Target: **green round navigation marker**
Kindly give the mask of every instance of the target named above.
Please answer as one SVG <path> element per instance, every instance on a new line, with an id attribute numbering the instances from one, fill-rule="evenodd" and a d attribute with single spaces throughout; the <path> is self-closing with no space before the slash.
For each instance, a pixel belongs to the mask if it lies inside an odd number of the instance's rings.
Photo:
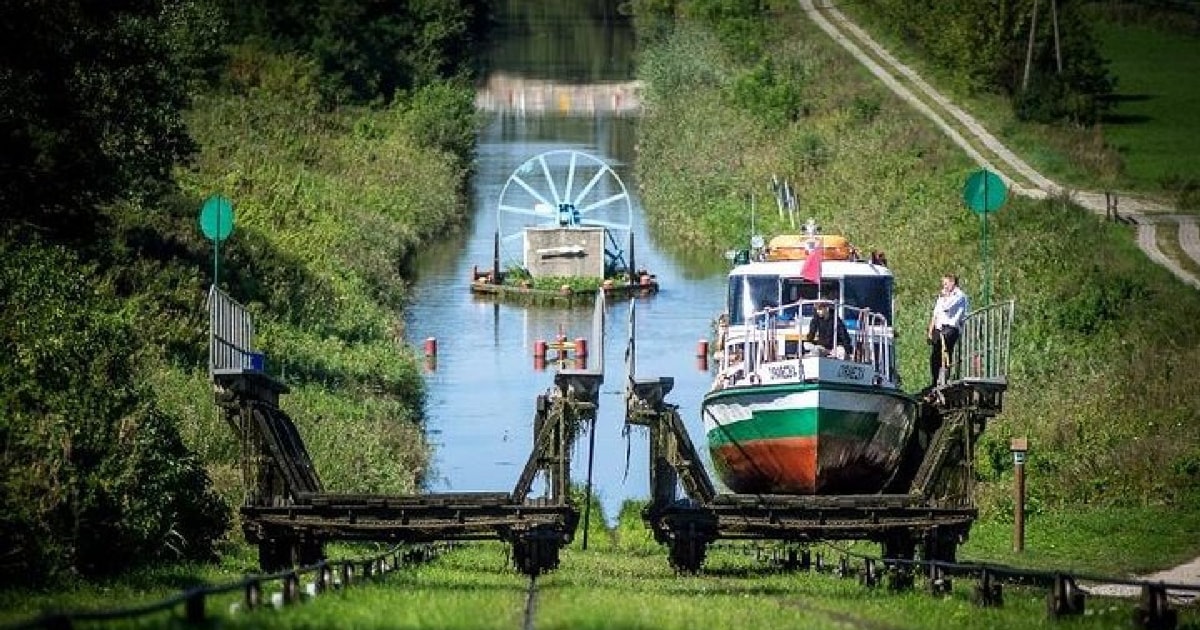
<path id="1" fill-rule="evenodd" d="M 226 239 L 232 233 L 235 218 L 232 203 L 228 198 L 220 195 L 212 195 L 203 202 L 200 215 L 200 226 L 205 236 L 211 240 L 218 242 Z"/>
<path id="2" fill-rule="evenodd" d="M 994 213 L 1006 202 L 1007 188 L 1003 180 L 996 174 L 985 169 L 970 174 L 964 187 L 963 194 L 964 201 L 971 210 L 978 214 Z"/>

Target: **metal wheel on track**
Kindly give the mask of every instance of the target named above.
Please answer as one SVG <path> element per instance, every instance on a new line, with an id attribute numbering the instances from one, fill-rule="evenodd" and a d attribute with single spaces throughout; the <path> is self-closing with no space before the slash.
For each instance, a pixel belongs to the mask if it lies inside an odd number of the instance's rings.
<path id="1" fill-rule="evenodd" d="M 706 556 L 707 546 L 707 541 L 692 530 L 677 532 L 669 544 L 669 560 L 672 567 L 678 572 L 691 574 L 698 573 L 702 567 Z"/>
<path id="2" fill-rule="evenodd" d="M 543 534 L 519 536 L 512 541 L 512 560 L 518 571 L 523 574 L 534 578 L 547 571 L 557 568 L 559 564 L 559 554 L 560 544 L 556 538 Z"/>

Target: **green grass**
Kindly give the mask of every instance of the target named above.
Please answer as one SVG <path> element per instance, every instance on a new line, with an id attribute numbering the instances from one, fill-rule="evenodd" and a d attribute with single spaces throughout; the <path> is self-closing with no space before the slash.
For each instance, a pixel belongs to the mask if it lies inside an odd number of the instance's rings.
<path id="1" fill-rule="evenodd" d="M 892 53 L 978 120 L 1033 167 L 1062 184 L 1075 188 L 1128 190 L 1147 195 L 1188 213 L 1200 210 L 1200 158 L 1193 149 L 1200 140 L 1200 119 L 1192 113 L 1200 109 L 1200 82 L 1193 80 L 1200 70 L 1200 38 L 1139 24 L 1122 24 L 1102 18 L 1093 21 L 1103 56 L 1111 61 L 1110 70 L 1117 79 L 1115 107 L 1098 128 L 1089 129 L 1021 122 L 1016 119 L 1009 100 L 1001 95 L 968 92 L 955 86 L 941 71 L 927 63 L 912 45 L 895 36 L 866 5 L 846 2 L 838 7 Z"/>
<path id="2" fill-rule="evenodd" d="M 196 161 L 176 174 L 182 190 L 198 198 L 218 189 L 236 202 L 238 229 L 222 247 L 224 288 L 236 299 L 246 304 L 256 324 L 256 346 L 267 354 L 267 370 L 292 388 L 280 404 L 296 423 L 326 488 L 335 491 L 407 493 L 419 489 L 428 468 L 428 451 L 423 434 L 423 381 L 418 354 L 403 342 L 402 306 L 407 297 L 403 268 L 424 241 L 458 228 L 470 156 L 448 152 L 435 136 L 439 132 L 472 135 L 475 122 L 467 88 L 437 85 L 399 99 L 386 108 L 346 107 L 329 111 L 316 106 L 312 84 L 287 73 L 304 73 L 283 59 L 257 71 L 288 75 L 263 81 L 276 88 L 208 94 L 198 99 L 186 120 L 201 149 Z M 153 369 L 150 379 L 166 408 L 181 418 L 180 428 L 188 445 L 198 451 L 230 505 L 241 503 L 236 439 L 214 405 L 206 372 L 169 359 Z M 238 54 L 270 57 L 247 49 Z"/>
<path id="3" fill-rule="evenodd" d="M 560 568 L 540 578 L 532 626 L 541 629 L 567 628 L 726 629 L 781 627 L 830 628 L 1018 628 L 1055 626 L 1045 613 L 1045 590 L 1007 586 L 1004 607 L 982 610 L 971 602 L 974 580 L 956 578 L 951 595 L 936 598 L 925 595 L 921 579 L 913 591 L 893 593 L 884 586 L 868 589 L 855 580 L 808 572 L 784 572 L 757 558 L 748 544 L 725 544 L 712 548 L 704 571 L 698 575 L 677 575 L 668 565 L 665 553 L 633 554 L 610 550 L 564 550 Z M 290 607 L 230 613 L 231 598 L 212 600 L 206 610 L 225 628 L 519 628 L 523 625 L 528 581 L 509 566 L 505 546 L 492 543 L 463 545 L 426 564 L 411 566 Z M 1069 622 L 1073 628 L 1126 627 L 1135 601 L 1089 598 L 1087 615 Z M 181 607 L 171 615 L 159 614 L 120 627 L 160 627 L 180 618 Z M 1198 622 L 1197 609 L 1182 610 L 1182 624 Z M 825 548 L 831 560 L 838 555 Z"/>
<path id="4" fill-rule="evenodd" d="M 623 506 L 614 531 L 596 526 L 602 514 L 596 505 L 589 549 L 581 550 L 580 535 L 562 553 L 560 568 L 540 578 L 535 628 L 712 628 L 781 627 L 1011 628 L 1046 625 L 1043 589 L 1008 587 L 1003 609 L 980 610 L 971 603 L 973 580 L 959 577 L 947 599 L 925 596 L 921 580 L 913 592 L 896 594 L 825 574 L 781 571 L 755 549 L 771 550 L 779 545 L 726 541 L 713 544 L 701 575 L 679 576 L 669 566 L 665 547 L 654 543 L 638 515 L 643 503 L 631 500 Z M 521 628 L 527 582 L 509 563 L 507 544 L 486 541 L 450 548 L 430 563 L 414 565 L 283 610 L 244 611 L 240 592 L 209 598 L 205 610 L 225 627 L 318 628 L 331 627 L 461 628 Z M 976 523 L 959 559 L 1115 577 L 1143 574 L 1187 560 L 1200 550 L 1200 515 L 1157 508 L 1077 510 L 1030 517 L 1026 525 L 1026 551 L 1013 554 L 1011 524 L 999 518 Z M 219 565 L 167 565 L 136 571 L 109 580 L 67 582 L 54 589 L 37 591 L 18 589 L 0 592 L 0 624 L 24 620 L 46 610 L 107 610 L 153 603 L 191 586 L 229 584 L 256 570 L 254 552 L 245 545 L 231 545 Z M 1090 599 L 1081 627 L 1114 627 L 1128 619 L 1133 601 Z M 879 557 L 879 545 L 834 543 L 812 547 L 832 566 L 848 551 L 852 569 L 862 568 L 860 556 Z M 369 558 L 381 550 L 372 546 L 330 545 L 331 559 Z M 167 613 L 156 613 L 119 627 L 158 627 L 182 616 L 182 605 Z M 1200 609 L 1185 610 L 1183 622 L 1200 622 Z M 265 588 L 266 597 L 280 589 L 276 581 Z"/>
<path id="5" fill-rule="evenodd" d="M 946 73 L 928 63 L 916 47 L 895 35 L 865 3 L 840 3 L 837 7 L 901 62 L 909 66 L 937 90 L 952 100 L 1039 172 L 1067 187 L 1099 190 L 1130 187 L 1134 184 L 1122 178 L 1122 158 L 1115 148 L 1108 146 L 1103 129 L 1091 129 L 1023 122 L 1016 119 L 1010 99 L 1002 95 L 968 91 L 949 79 Z"/>
<path id="6" fill-rule="evenodd" d="M 1013 552 L 1013 526 L 1010 519 L 995 519 L 978 522 L 972 529 L 969 541 L 961 548 L 960 558 L 1038 569 L 1063 570 L 1108 576 L 1143 575 L 1187 562 L 1200 555 L 1200 513 L 1169 508 L 1109 508 L 1099 510 L 1070 509 L 1028 517 L 1025 527 L 1025 551 L 1020 553 Z"/>
<path id="7" fill-rule="evenodd" d="M 1125 176 L 1134 187 L 1141 190 L 1156 190 L 1174 182 L 1200 185 L 1200 153 L 1195 149 L 1200 143 L 1200 83 L 1200 37 L 1167 32 L 1149 26 L 1120 24 L 1100 19 L 1095 24 L 1095 31 L 1101 43 L 1103 53 L 1111 62 L 1111 70 L 1118 79 L 1116 107 L 1103 125 L 1106 140 L 1120 151 L 1125 165 Z"/>

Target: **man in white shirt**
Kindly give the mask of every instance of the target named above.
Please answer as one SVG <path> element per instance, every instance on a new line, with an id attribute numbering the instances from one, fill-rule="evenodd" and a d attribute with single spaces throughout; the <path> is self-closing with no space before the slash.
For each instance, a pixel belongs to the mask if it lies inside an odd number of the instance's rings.
<path id="1" fill-rule="evenodd" d="M 931 344 L 930 367 L 933 386 L 944 384 L 947 380 L 954 349 L 960 337 L 960 329 L 969 306 L 968 300 L 964 292 L 959 288 L 957 275 L 947 273 L 941 279 L 942 289 L 935 303 L 927 333 L 927 338 Z"/>

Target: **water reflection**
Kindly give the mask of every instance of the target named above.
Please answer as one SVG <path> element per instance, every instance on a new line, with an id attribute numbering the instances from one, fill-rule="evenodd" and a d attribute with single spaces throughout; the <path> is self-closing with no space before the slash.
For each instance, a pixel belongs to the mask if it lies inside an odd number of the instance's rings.
<path id="1" fill-rule="evenodd" d="M 571 2 L 549 2 L 532 0 L 506 0 L 495 3 L 496 16 L 489 52 L 483 58 L 485 75 L 495 72 L 506 72 L 527 77 L 578 83 L 627 80 L 634 75 L 635 38 L 630 16 L 618 10 L 619 3 L 608 0 L 575 0 Z"/>

